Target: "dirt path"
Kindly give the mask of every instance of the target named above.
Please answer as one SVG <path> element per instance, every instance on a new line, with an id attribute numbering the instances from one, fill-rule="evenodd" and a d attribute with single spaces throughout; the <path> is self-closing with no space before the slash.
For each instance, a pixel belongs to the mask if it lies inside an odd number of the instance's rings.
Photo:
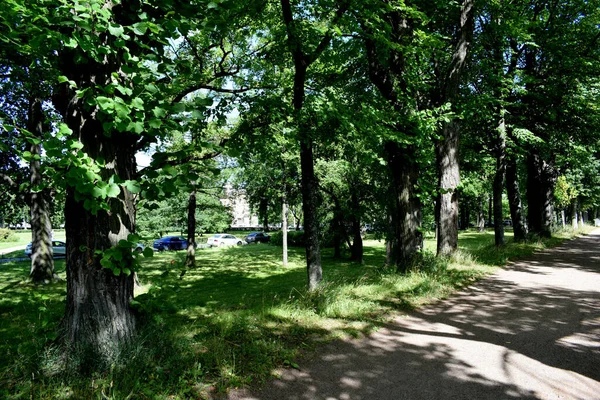
<path id="1" fill-rule="evenodd" d="M 300 371 L 289 369 L 281 372 L 281 379 L 273 381 L 261 392 L 230 392 L 229 399 L 289 400 L 312 399 L 334 400 L 435 399 L 576 399 L 589 400 L 600 399 L 600 229 L 592 234 L 566 243 L 560 247 L 537 254 L 524 261 L 516 263 L 445 301 L 435 304 L 409 316 L 400 317 L 366 339 L 335 342 L 327 346 L 311 361 L 300 365 Z"/>

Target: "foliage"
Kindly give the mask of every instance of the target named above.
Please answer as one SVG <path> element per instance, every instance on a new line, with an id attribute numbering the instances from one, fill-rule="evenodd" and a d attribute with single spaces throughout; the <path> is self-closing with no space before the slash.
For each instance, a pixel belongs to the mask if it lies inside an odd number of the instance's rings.
<path id="1" fill-rule="evenodd" d="M 15 242 L 18 240 L 18 236 L 12 230 L 3 228 L 0 228 L 0 242 Z"/>
<path id="2" fill-rule="evenodd" d="M 301 247 L 305 247 L 305 238 L 304 231 L 289 231 L 287 235 L 288 246 Z M 283 239 L 283 235 L 281 231 L 278 231 L 270 233 L 271 239 L 270 243 L 277 246 L 282 246 Z"/>

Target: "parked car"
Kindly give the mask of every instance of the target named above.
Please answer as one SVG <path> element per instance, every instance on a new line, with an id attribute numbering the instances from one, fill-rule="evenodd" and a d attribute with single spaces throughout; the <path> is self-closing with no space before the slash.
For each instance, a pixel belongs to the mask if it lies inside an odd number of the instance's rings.
<path id="1" fill-rule="evenodd" d="M 61 241 L 52 241 L 53 256 L 56 257 L 65 257 L 66 253 L 66 243 Z M 26 247 L 25 251 L 24 252 L 27 257 L 31 258 L 33 250 L 32 249 L 32 242 L 30 242 Z"/>
<path id="2" fill-rule="evenodd" d="M 238 246 L 243 244 L 242 240 L 233 235 L 229 234 L 217 234 L 210 236 L 207 240 L 207 244 L 213 247 L 217 247 L 231 245 L 238 245 Z"/>
<path id="3" fill-rule="evenodd" d="M 174 250 L 179 250 L 186 249 L 188 244 L 186 239 L 182 236 L 167 236 L 154 241 L 153 246 L 154 251 Z"/>
<path id="4" fill-rule="evenodd" d="M 248 244 L 253 243 L 266 243 L 270 242 L 271 237 L 267 234 L 262 232 L 252 232 L 245 237 L 245 240 Z"/>
<path id="5" fill-rule="evenodd" d="M 140 243 L 136 243 L 135 247 L 133 249 L 134 252 L 138 253 L 142 253 L 144 251 L 145 247 L 144 245 Z"/>

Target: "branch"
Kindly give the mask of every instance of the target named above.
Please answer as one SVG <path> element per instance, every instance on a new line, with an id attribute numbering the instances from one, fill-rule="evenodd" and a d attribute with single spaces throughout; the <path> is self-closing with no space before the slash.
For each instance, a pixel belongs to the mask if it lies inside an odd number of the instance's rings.
<path id="1" fill-rule="evenodd" d="M 170 159 L 172 160 L 165 159 L 160 163 L 143 168 L 141 170 L 137 171 L 136 176 L 140 176 L 151 170 L 157 170 L 163 168 L 167 166 L 177 166 L 185 164 L 191 162 L 196 162 L 203 161 L 214 158 L 223 153 L 223 149 L 205 154 L 201 156 L 195 155 L 191 155 L 187 157 L 180 159 Z M 222 147 L 227 143 L 229 139 L 223 139 L 219 144 L 220 147 Z"/>
<path id="2" fill-rule="evenodd" d="M 201 89 L 209 90 L 214 92 L 223 93 L 238 94 L 246 92 L 253 90 L 270 89 L 277 89 L 273 86 L 250 87 L 237 89 L 230 89 L 219 87 L 214 86 L 206 84 L 197 84 L 189 87 L 183 90 L 172 100 L 171 104 L 179 102 L 187 95 Z"/>

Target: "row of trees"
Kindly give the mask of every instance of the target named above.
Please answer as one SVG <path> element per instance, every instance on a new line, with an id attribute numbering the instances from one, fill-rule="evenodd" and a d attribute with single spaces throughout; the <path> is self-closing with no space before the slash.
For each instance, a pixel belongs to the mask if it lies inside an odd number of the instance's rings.
<path id="1" fill-rule="evenodd" d="M 174 193 L 188 192 L 189 234 L 188 265 L 193 265 L 196 195 L 205 191 L 222 153 L 234 157 L 245 172 L 238 177 L 264 216 L 275 198 L 282 207 L 301 204 L 306 246 L 308 288 L 313 291 L 322 279 L 320 240 L 326 222 L 337 243 L 348 242 L 353 260 L 362 260 L 361 228 L 365 222 L 385 227 L 388 264 L 403 272 L 422 248 L 423 221 L 434 220 L 437 227 L 437 253 L 444 257 L 457 249 L 459 204 L 482 204 L 488 182 L 492 181 L 496 244 L 504 244 L 502 194 L 506 189 L 516 240 L 524 240 L 529 232 L 549 236 L 555 219 L 553 206 L 587 209 L 600 204 L 598 150 L 599 139 L 600 5 L 598 0 L 557 1 L 519 0 L 507 3 L 490 0 L 434 1 L 331 0 L 281 1 L 67 0 L 5 0 L 0 6 L 3 183 L 20 192 L 29 187 L 34 238 L 33 274 L 45 279 L 53 273 L 48 251 L 47 202 L 54 192 L 64 192 L 67 239 L 67 301 L 61 336 L 68 348 L 85 349 L 109 361 L 136 333 L 137 319 L 130 306 L 137 260 L 127 252 L 135 237 L 137 208 L 156 206 Z M 150 167 L 136 168 L 135 153 L 149 150 L 154 154 Z M 21 187 L 15 183 L 24 161 L 30 163 L 30 184 Z"/>

